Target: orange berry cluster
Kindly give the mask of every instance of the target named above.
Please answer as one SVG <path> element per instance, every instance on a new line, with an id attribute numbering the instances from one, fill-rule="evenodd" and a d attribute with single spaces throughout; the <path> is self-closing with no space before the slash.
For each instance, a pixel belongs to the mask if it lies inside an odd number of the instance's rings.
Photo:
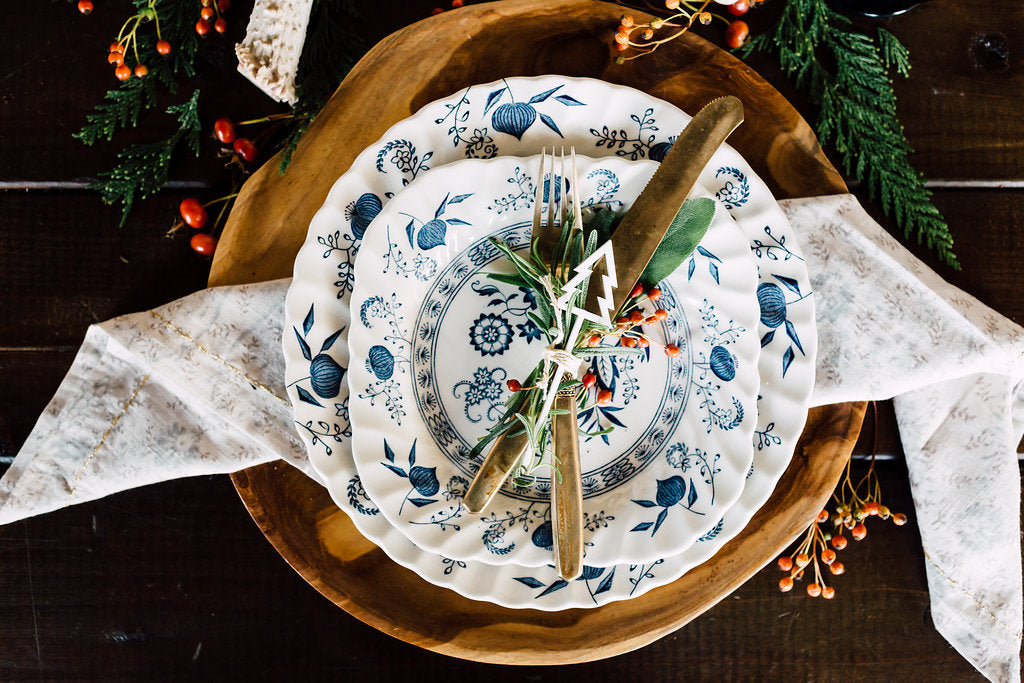
<path id="1" fill-rule="evenodd" d="M 179 207 L 180 221 L 173 226 L 168 234 L 173 234 L 184 224 L 198 231 L 202 231 L 208 224 L 209 217 L 206 208 L 220 204 L 221 208 L 213 225 L 208 232 L 197 232 L 190 239 L 190 247 L 199 254 L 208 256 L 213 254 L 218 242 L 216 234 L 227 211 L 237 196 L 237 191 L 204 204 L 197 199 L 190 197 L 182 201 Z M 231 157 L 229 164 L 236 164 L 246 173 L 246 168 L 242 162 L 251 162 L 257 159 L 257 149 L 252 140 L 236 135 L 235 123 L 229 118 L 221 116 L 213 124 L 213 137 L 225 145 L 230 145 L 230 149 L 221 153 Z M 261 119 L 237 124 L 260 123 L 265 120 Z"/>
<path id="2" fill-rule="evenodd" d="M 450 9 L 456 9 L 464 6 L 464 0 L 451 0 L 450 5 Z M 437 15 L 445 12 L 446 10 L 440 7 L 434 7 L 431 13 L 433 15 Z"/>
<path id="3" fill-rule="evenodd" d="M 161 37 L 159 17 L 155 8 L 155 0 L 150 0 L 147 6 L 131 17 L 124 23 L 115 41 L 109 47 L 107 60 L 110 65 L 114 66 L 114 74 L 117 79 L 123 81 L 129 80 L 133 74 L 138 78 L 145 78 L 149 72 L 148 67 L 140 61 L 138 50 L 138 31 L 141 26 L 150 22 L 155 22 L 157 36 L 156 51 L 161 55 L 167 56 L 172 50 L 170 43 Z M 134 69 L 126 63 L 127 54 L 130 49 L 135 62 Z M 81 0 L 90 4 L 89 0 Z"/>
<path id="4" fill-rule="evenodd" d="M 704 25 L 710 24 L 716 17 L 728 24 L 724 36 L 725 43 L 734 49 L 744 45 L 749 37 L 749 27 L 743 20 L 730 20 L 707 11 L 707 7 L 711 4 L 711 0 L 664 0 L 665 9 L 672 13 L 664 17 L 657 17 L 646 23 L 636 23 L 634 17 L 628 14 L 622 16 L 614 37 L 613 48 L 622 53 L 632 48 L 637 52 L 630 56 L 618 55 L 615 60 L 617 64 L 651 53 L 661 45 L 677 38 L 688 31 L 697 20 Z M 716 0 L 717 4 L 724 5 L 730 14 L 737 16 L 746 14 L 752 6 L 767 0 Z M 665 37 L 656 39 L 656 33 L 661 29 L 676 30 Z"/>
<path id="5" fill-rule="evenodd" d="M 837 552 L 847 547 L 848 541 L 842 530 L 848 530 L 853 540 L 860 541 L 866 537 L 867 531 L 864 521 L 870 516 L 876 516 L 884 520 L 891 518 L 898 527 L 905 524 L 908 518 L 902 513 L 892 514 L 890 510 L 875 500 L 861 500 L 856 498 L 854 503 L 841 502 L 837 504 L 835 513 L 831 515 L 823 508 L 809 528 L 806 535 L 791 554 L 782 556 L 777 560 L 778 569 L 789 574 L 778 581 L 780 591 L 787 592 L 794 588 L 795 582 L 802 579 L 807 567 L 813 563 L 814 582 L 807 584 L 806 591 L 809 596 L 833 599 L 836 590 L 825 583 L 820 564 L 824 564 L 832 575 L 838 576 L 845 572 L 845 566 L 838 560 Z M 832 530 L 827 532 L 823 526 L 831 522 Z"/>
<path id="6" fill-rule="evenodd" d="M 662 293 L 657 286 L 645 291 L 642 285 L 636 284 L 613 327 L 609 329 L 591 329 L 580 345 L 591 348 L 597 347 L 607 338 L 615 338 L 620 346 L 631 348 L 648 348 L 652 343 L 662 346 L 666 355 L 670 357 L 679 356 L 680 350 L 676 344 L 664 344 L 650 337 L 639 328 L 645 325 L 653 325 L 665 319 L 669 312 L 661 307 L 646 315 L 639 307 L 645 302 L 654 302 L 659 300 Z M 601 406 L 610 403 L 614 394 L 606 388 L 599 388 L 595 400 Z M 580 380 L 584 391 L 595 387 L 598 378 L 592 372 L 586 372 Z M 524 387 L 519 380 L 511 379 L 505 383 L 510 392 L 537 389 L 537 386 Z"/>
<path id="7" fill-rule="evenodd" d="M 227 22 L 222 15 L 232 8 L 230 0 L 201 0 L 201 4 L 200 17 L 195 26 L 195 30 L 198 35 L 203 36 L 207 35 L 212 28 L 215 32 L 223 34 L 227 31 L 228 26 Z"/>

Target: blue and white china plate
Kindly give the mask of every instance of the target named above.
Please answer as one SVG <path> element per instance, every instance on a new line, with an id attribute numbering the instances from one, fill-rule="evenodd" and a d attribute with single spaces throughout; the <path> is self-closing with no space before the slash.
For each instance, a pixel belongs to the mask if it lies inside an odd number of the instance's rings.
<path id="1" fill-rule="evenodd" d="M 762 379 L 752 468 L 740 497 L 717 526 L 682 553 L 645 565 L 622 564 L 584 571 L 584 580 L 565 583 L 550 567 L 532 569 L 459 562 L 418 549 L 384 519 L 375 504 L 367 498 L 350 455 L 347 388 L 342 378 L 349 361 L 346 340 L 352 267 L 363 231 L 380 209 L 416 174 L 465 157 L 537 154 L 543 145 L 572 144 L 584 155 L 658 159 L 691 117 L 673 105 L 637 90 L 592 79 L 544 76 L 508 79 L 470 87 L 424 107 L 396 125 L 357 158 L 336 183 L 312 223 L 295 263 L 295 276 L 286 301 L 287 332 L 283 344 L 297 431 L 336 503 L 347 512 L 362 533 L 380 546 L 391 558 L 427 580 L 471 598 L 490 601 L 507 607 L 552 610 L 596 606 L 636 596 L 673 580 L 710 557 L 741 530 L 770 495 L 788 464 L 805 421 L 807 400 L 813 384 L 816 343 L 813 306 L 805 265 L 789 223 L 765 184 L 741 156 L 727 145 L 720 149 L 701 176 L 701 184 L 713 191 L 745 233 L 758 265 L 760 283 L 778 284 L 784 291 L 783 308 L 776 297 L 767 296 L 758 333 L 763 337 L 759 368 Z M 511 96 L 546 112 L 559 130 L 535 119 L 518 137 L 494 111 L 496 105 L 511 101 Z M 319 355 L 317 384 L 312 386 L 312 358 Z M 542 104 L 556 94 L 570 94 L 579 105 L 564 99 Z M 556 88 L 541 102 L 528 101 Z M 291 331 L 298 330 L 305 339 L 301 343 Z"/>
<path id="2" fill-rule="evenodd" d="M 524 379 L 542 358 L 547 341 L 529 314 L 539 311 L 532 291 L 495 281 L 487 273 L 513 271 L 487 237 L 497 237 L 518 249 L 528 249 L 536 183 L 551 181 L 535 177 L 540 157 L 458 161 L 420 177 L 384 207 L 365 232 L 356 266 L 350 316 L 348 385 L 354 459 L 365 491 L 391 523 L 420 548 L 462 561 L 542 566 L 552 562 L 551 482 L 547 470 L 529 487 L 504 486 L 482 515 L 470 515 L 460 500 L 481 462 L 468 457 L 473 446 L 497 421 L 509 396 L 506 379 Z M 712 528 L 739 495 L 751 463 L 759 379 L 755 267 L 745 237 L 727 212 L 721 207 L 690 263 L 659 284 L 667 319 L 645 329 L 653 340 L 641 359 L 595 356 L 586 367 L 598 377 L 579 416 L 582 430 L 594 433 L 613 427 L 612 433 L 582 438 L 584 561 L 602 566 L 624 561 L 650 562 L 682 550 Z M 657 168 L 656 162 L 577 157 L 583 207 L 611 207 L 625 213 Z M 596 405 L 597 392 L 606 388 L 614 393 L 610 404 Z M 661 348 L 674 343 L 683 351 L 672 359 Z"/>

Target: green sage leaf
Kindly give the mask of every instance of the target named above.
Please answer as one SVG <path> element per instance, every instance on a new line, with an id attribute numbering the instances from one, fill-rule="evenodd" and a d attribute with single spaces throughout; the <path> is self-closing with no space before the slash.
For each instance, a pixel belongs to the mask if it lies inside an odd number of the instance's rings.
<path id="1" fill-rule="evenodd" d="M 715 201 L 709 198 L 703 197 L 685 201 L 669 227 L 667 232 L 641 276 L 639 281 L 646 288 L 653 287 L 668 277 L 689 257 L 706 233 L 713 219 L 715 211 Z"/>

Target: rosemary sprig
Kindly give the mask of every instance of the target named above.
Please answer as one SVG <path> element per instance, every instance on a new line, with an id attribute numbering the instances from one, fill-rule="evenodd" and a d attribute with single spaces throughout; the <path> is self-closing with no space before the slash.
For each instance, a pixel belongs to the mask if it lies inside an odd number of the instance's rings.
<path id="1" fill-rule="evenodd" d="M 889 32 L 879 28 L 874 39 L 850 27 L 850 20 L 830 9 L 823 0 L 787 0 L 781 17 L 773 29 L 754 38 L 743 49 L 743 57 L 757 48 L 775 53 L 784 72 L 806 91 L 812 104 L 821 108 L 815 127 L 820 140 L 832 143 L 841 157 L 845 172 L 867 185 L 870 200 L 880 197 L 883 210 L 902 228 L 906 237 L 914 237 L 936 251 L 940 259 L 955 269 L 960 267 L 952 250 L 953 241 L 946 222 L 932 202 L 932 192 L 926 187 L 923 175 L 910 165 L 909 156 L 913 153 L 896 114 L 896 101 L 889 69 L 907 77 L 910 67 L 907 49 Z"/>
<path id="2" fill-rule="evenodd" d="M 198 112 L 198 89 L 188 100 L 182 104 L 170 106 L 166 111 L 177 117 L 178 128 L 169 138 L 160 141 L 131 145 L 118 154 L 118 165 L 109 172 L 100 173 L 98 181 L 88 187 L 100 191 L 103 202 L 110 204 L 121 202 L 122 214 L 120 225 L 124 225 L 135 198 L 145 198 L 160 189 L 167 181 L 172 154 L 183 138 L 196 157 L 199 153 L 199 136 L 201 128 Z"/>
<path id="3" fill-rule="evenodd" d="M 607 327 L 588 320 L 578 321 L 576 309 L 583 306 L 589 288 L 589 277 L 570 289 L 566 285 L 575 275 L 576 268 L 613 235 L 619 217 L 610 212 L 596 212 L 586 227 L 572 214 L 566 220 L 550 254 L 541 254 L 539 239 L 532 239 L 529 250 L 521 254 L 502 241 L 490 237 L 490 242 L 506 257 L 515 269 L 513 274 L 491 273 L 489 277 L 504 283 L 531 290 L 539 310 L 529 316 L 543 333 L 550 347 L 569 352 L 576 357 L 644 355 L 645 350 L 631 346 L 637 338 L 648 339 L 645 335 L 625 337 L 641 321 L 624 317 L 648 298 L 642 286 L 650 288 L 652 300 L 655 285 L 673 272 L 692 252 L 711 224 L 715 209 L 714 200 L 699 198 L 684 203 L 640 279 L 640 293 L 633 293 Z M 560 367 L 546 356 L 530 372 L 524 384 L 517 382 L 503 414 L 470 452 L 469 458 L 477 458 L 486 446 L 502 433 L 511 430 L 510 435 L 527 434 L 531 457 L 515 469 L 513 482 L 521 486 L 530 485 L 539 467 L 551 465 L 544 457 L 550 438 L 550 421 L 542 414 L 550 392 L 577 389 L 576 399 L 582 408 L 587 396 L 586 385 L 574 377 L 557 377 Z M 622 342 L 621 346 L 598 346 L 601 340 L 609 337 Z M 556 306 L 555 301 L 568 294 L 567 305 Z M 609 433 L 610 428 L 587 436 Z"/>

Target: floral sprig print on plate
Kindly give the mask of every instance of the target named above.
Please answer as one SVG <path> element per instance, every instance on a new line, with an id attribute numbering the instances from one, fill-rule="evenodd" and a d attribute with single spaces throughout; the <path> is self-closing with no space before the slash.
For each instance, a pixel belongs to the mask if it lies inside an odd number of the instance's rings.
<path id="1" fill-rule="evenodd" d="M 418 507 L 426 507 L 440 502 L 441 498 L 436 497 L 441 489 L 436 472 L 436 467 L 426 467 L 416 464 L 416 443 L 414 439 L 407 458 L 407 466 L 403 467 L 397 464 L 396 455 L 386 439 L 383 441 L 385 460 L 380 463 L 397 476 L 407 479 L 410 485 L 410 489 L 397 513 L 401 515 L 406 502 Z M 459 530 L 460 526 L 452 521 L 461 517 L 462 504 L 457 502 L 456 506 L 452 506 L 448 513 L 434 522 L 444 530 L 449 528 L 455 531 Z"/>
<path id="2" fill-rule="evenodd" d="M 610 593 L 615 584 L 616 575 L 621 576 L 622 572 L 628 568 L 628 584 L 632 587 L 628 594 L 632 595 L 643 582 L 655 578 L 654 568 L 664 563 L 663 558 L 650 563 L 602 567 L 584 566 L 581 576 L 574 580 L 581 583 L 585 586 L 590 599 L 594 605 L 602 604 L 602 598 Z M 549 583 L 532 575 L 513 577 L 514 581 L 531 590 L 542 589 L 534 597 L 535 601 L 553 594 L 569 586 L 570 582 L 557 576 Z"/>
<path id="3" fill-rule="evenodd" d="M 490 553 L 497 556 L 508 555 L 516 546 L 515 541 L 506 539 L 506 533 L 518 528 L 525 533 L 529 533 L 532 544 L 540 548 L 549 549 L 554 545 L 550 517 L 550 504 L 532 502 L 521 506 L 515 511 L 507 510 L 502 513 L 493 512 L 482 517 L 481 521 L 486 528 L 482 537 L 483 544 Z"/>
<path id="4" fill-rule="evenodd" d="M 566 107 L 585 106 L 584 103 L 566 93 L 562 92 L 563 84 L 533 95 L 526 101 L 516 101 L 512 88 L 506 79 L 503 87 L 489 93 L 483 111 L 485 116 L 493 109 L 491 116 L 491 125 L 495 131 L 513 136 L 520 141 L 523 136 L 538 119 L 548 128 L 560 137 L 564 137 L 553 117 L 547 113 L 540 112 L 536 106 L 550 100 Z M 505 99 L 511 100 L 505 103 Z"/>
<path id="5" fill-rule="evenodd" d="M 715 477 L 720 471 L 718 463 L 721 456 L 717 453 L 713 455 L 697 447 L 688 447 L 685 443 L 677 442 L 666 451 L 665 458 L 668 464 L 675 469 L 680 470 L 680 474 L 656 482 L 656 494 L 654 500 L 644 499 L 635 499 L 631 501 L 645 508 L 662 508 L 654 521 L 641 522 L 629 531 L 640 532 L 650 530 L 652 536 L 657 533 L 669 514 L 669 510 L 677 505 L 694 514 L 701 515 L 706 513 L 694 509 L 695 504 L 707 497 L 706 506 L 713 506 L 715 497 Z"/>
<path id="6" fill-rule="evenodd" d="M 504 315 L 523 321 L 514 324 L 518 337 L 524 338 L 528 344 L 540 339 L 543 335 L 542 329 L 535 321 L 535 316 L 531 315 L 538 307 L 534 293 L 528 288 L 520 287 L 515 291 L 507 292 L 507 287 L 498 288 L 491 280 L 476 280 L 470 284 L 471 289 L 480 296 L 489 299 L 484 310 L 494 308 L 501 312 L 496 316 L 490 314 L 493 318 L 500 318 L 506 326 L 511 325 Z M 480 319 L 478 319 L 470 333 L 470 337 L 475 348 L 484 355 L 493 355 L 495 351 L 485 347 L 488 341 L 496 341 L 492 339 L 485 340 L 477 329 Z M 498 354 L 509 347 L 507 345 Z M 505 340 L 510 343 L 511 339 Z"/>
<path id="7" fill-rule="evenodd" d="M 783 378 L 796 356 L 796 350 L 802 355 L 806 355 L 796 327 L 787 316 L 787 308 L 807 298 L 811 293 L 801 293 L 799 280 L 791 277 L 774 274 L 772 276 L 779 284 L 765 280 L 758 285 L 757 296 L 760 308 L 760 323 L 769 329 L 761 338 L 760 343 L 762 349 L 772 343 L 779 328 L 783 326 L 787 338 L 791 342 L 781 356 Z M 797 296 L 787 299 L 786 291 Z"/>
<path id="8" fill-rule="evenodd" d="M 589 132 L 596 138 L 594 144 L 599 149 L 603 147 L 613 151 L 616 156 L 634 160 L 648 158 L 655 161 L 662 161 L 676 139 L 673 137 L 666 141 L 656 142 L 658 129 L 654 115 L 654 107 L 647 107 L 641 114 L 630 114 L 631 121 L 636 124 L 636 132 L 627 131 L 626 128 L 616 128 L 605 125 L 599 130 L 591 127 Z"/>
<path id="9" fill-rule="evenodd" d="M 467 226 L 471 225 L 468 221 L 455 217 L 443 218 L 448 208 L 471 197 L 473 193 L 458 194 L 453 196 L 449 192 L 435 210 L 433 218 L 426 221 L 407 213 L 400 214 L 411 219 L 405 228 L 410 247 L 415 247 L 425 251 L 444 244 L 448 227 L 455 226 Z"/>
<path id="10" fill-rule="evenodd" d="M 726 398 L 732 404 L 726 407 L 720 403 L 719 395 L 724 385 L 735 379 L 739 368 L 738 360 L 729 348 L 746 333 L 746 328 L 738 325 L 732 320 L 723 323 L 719 318 L 715 307 L 705 299 L 700 311 L 702 329 L 711 347 L 709 352 L 700 351 L 694 362 L 694 374 L 691 380 L 695 393 L 700 399 L 699 407 L 706 413 L 702 419 L 708 434 L 715 428 L 728 431 L 737 427 L 743 422 L 745 413 L 742 403 L 736 396 Z"/>
<path id="11" fill-rule="evenodd" d="M 308 379 L 313 393 L 301 386 L 296 386 L 300 401 L 319 407 L 324 407 L 313 394 L 323 399 L 330 399 L 338 396 L 342 379 L 346 371 L 327 353 L 344 331 L 344 327 L 333 332 L 322 341 L 319 352 L 314 356 L 307 337 L 312 331 L 315 319 L 314 312 L 314 305 L 311 304 L 302 324 L 302 333 L 293 325 L 293 329 L 302 357 L 309 362 L 309 375 L 292 382 L 287 386 L 293 386 Z"/>
<path id="12" fill-rule="evenodd" d="M 367 370 L 372 373 L 375 379 L 359 394 L 359 398 L 368 399 L 373 406 L 382 397 L 390 418 L 400 425 L 407 413 L 399 386 L 393 377 L 396 368 L 404 373 L 410 362 L 407 353 L 412 341 L 402 334 L 401 327 L 404 317 L 399 312 L 402 305 L 396 294 L 392 293 L 387 301 L 380 295 L 371 296 L 362 303 L 359 310 L 360 321 L 366 329 L 374 328 L 374 320 L 384 320 L 390 330 L 383 337 L 384 344 L 375 344 L 368 351 L 365 363 Z"/>
<path id="13" fill-rule="evenodd" d="M 402 185 L 408 185 L 419 173 L 429 170 L 430 166 L 426 163 L 433 155 L 432 151 L 425 152 L 422 157 L 417 154 L 417 149 L 413 143 L 405 139 L 397 139 L 388 142 L 381 148 L 376 157 L 376 167 L 378 172 L 387 174 L 386 163 L 402 174 Z"/>
<path id="14" fill-rule="evenodd" d="M 495 368 L 479 367 L 474 372 L 471 380 L 464 380 L 455 384 L 452 391 L 455 398 L 461 398 L 465 403 L 464 413 L 471 422 L 479 422 L 485 418 L 491 422 L 495 421 L 501 413 L 504 402 L 503 398 L 506 394 L 504 382 L 508 375 L 506 369 L 499 367 Z"/>

